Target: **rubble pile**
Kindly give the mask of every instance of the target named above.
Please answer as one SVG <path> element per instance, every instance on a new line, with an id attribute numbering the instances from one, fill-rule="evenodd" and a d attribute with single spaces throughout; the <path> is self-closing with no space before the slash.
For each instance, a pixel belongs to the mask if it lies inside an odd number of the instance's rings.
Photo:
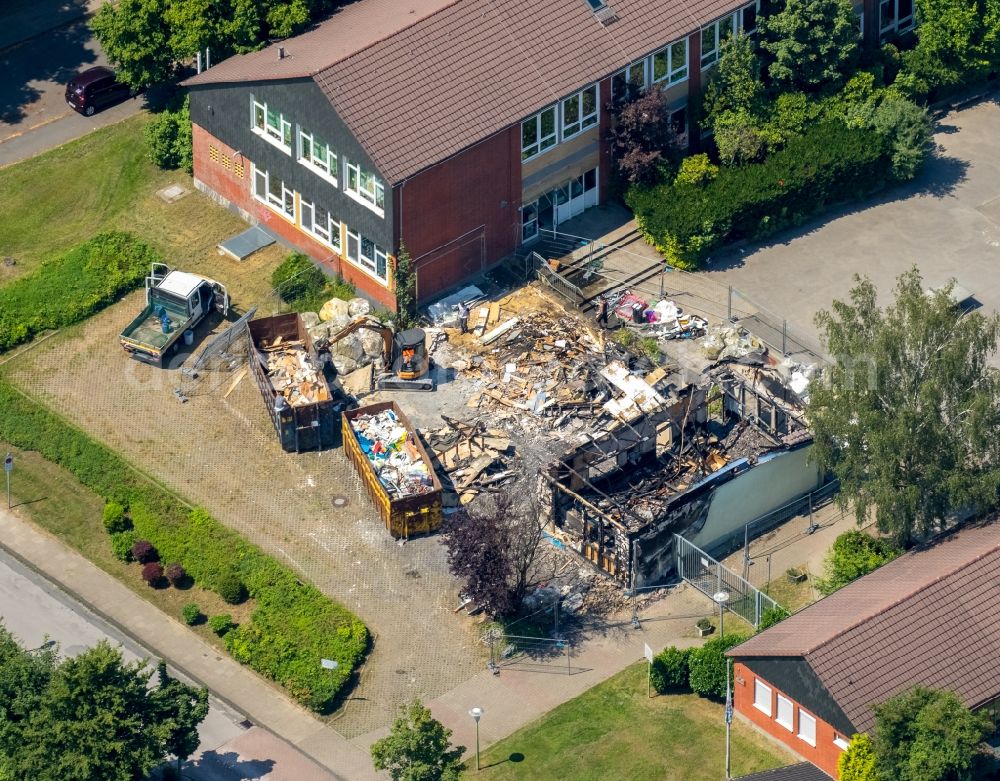
<path id="1" fill-rule="evenodd" d="M 746 358 L 758 353 L 762 355 L 767 351 L 758 339 L 744 329 L 725 325 L 717 325 L 709 328 L 705 339 L 702 345 L 702 351 L 707 358 L 714 361 L 737 360 Z"/>
<path id="2" fill-rule="evenodd" d="M 434 452 L 435 466 L 445 490 L 443 501 L 445 506 L 467 505 L 483 491 L 493 491 L 509 486 L 522 472 L 509 437 L 501 430 L 487 427 L 482 421 L 470 424 L 441 415 L 446 425 L 438 429 L 421 431 L 421 436 Z"/>
<path id="3" fill-rule="evenodd" d="M 553 425 L 559 425 L 569 416 L 591 417 L 601 414 L 601 406 L 610 396 L 606 382 L 599 376 L 604 364 L 603 349 L 588 331 L 580 327 L 579 321 L 568 317 L 555 317 L 541 312 L 511 319 L 481 337 L 490 350 L 457 365 L 469 377 L 482 380 L 481 389 L 470 399 L 468 407 L 504 409 L 516 417 L 524 412 L 555 418 Z"/>
<path id="4" fill-rule="evenodd" d="M 275 390 L 289 406 L 297 407 L 330 400 L 330 392 L 321 371 L 300 340 L 285 341 L 279 336 L 269 346 L 266 342 L 261 345 L 261 360 L 265 367 L 271 383 Z"/>
<path id="5" fill-rule="evenodd" d="M 390 409 L 373 415 L 363 415 L 350 422 L 362 450 L 370 462 L 377 476 L 392 498 L 399 498 L 428 493 L 435 490 L 429 466 L 420 454 L 394 411 Z"/>

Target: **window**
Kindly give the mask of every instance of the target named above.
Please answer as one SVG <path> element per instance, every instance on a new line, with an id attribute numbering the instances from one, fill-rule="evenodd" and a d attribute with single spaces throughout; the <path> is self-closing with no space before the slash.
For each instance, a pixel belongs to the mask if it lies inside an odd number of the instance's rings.
<path id="1" fill-rule="evenodd" d="M 777 696 L 777 707 L 776 722 L 790 731 L 793 731 L 794 706 L 791 700 L 779 693 Z"/>
<path id="2" fill-rule="evenodd" d="M 355 200 L 365 205 L 380 216 L 384 216 L 384 184 L 372 173 L 360 168 L 359 164 L 350 161 L 345 158 L 346 181 L 345 192 Z"/>
<path id="3" fill-rule="evenodd" d="M 816 722 L 815 718 L 804 711 L 800 707 L 799 712 L 799 720 L 798 737 L 807 743 L 812 746 L 816 746 Z"/>
<path id="4" fill-rule="evenodd" d="M 879 22 L 880 26 L 880 32 L 882 40 L 907 31 L 914 26 L 913 0 L 882 0 L 880 4 Z"/>
<path id="5" fill-rule="evenodd" d="M 253 197 L 275 211 L 292 220 L 295 218 L 295 204 L 294 191 L 285 186 L 284 182 L 275 177 L 271 177 L 267 171 L 254 167 L 253 174 Z"/>
<path id="6" fill-rule="evenodd" d="M 833 742 L 840 750 L 846 750 L 849 746 L 849 741 L 845 738 L 839 734 L 835 734 Z"/>
<path id="7" fill-rule="evenodd" d="M 330 181 L 336 186 L 337 182 L 337 156 L 328 145 L 319 140 L 315 135 L 304 128 L 299 127 L 298 161 Z"/>
<path id="8" fill-rule="evenodd" d="M 534 116 L 522 122 L 522 161 L 529 160 L 557 144 L 556 110 L 554 106 L 545 109 Z"/>
<path id="9" fill-rule="evenodd" d="M 618 103 L 632 99 L 640 92 L 648 86 L 646 67 L 647 60 L 642 60 L 631 64 L 612 76 L 612 99 Z"/>
<path id="10" fill-rule="evenodd" d="M 756 32 L 758 7 L 756 1 L 743 7 L 737 11 L 703 28 L 701 34 L 701 63 L 704 68 L 710 67 L 719 59 L 723 45 L 740 29 L 749 34 Z"/>
<path id="11" fill-rule="evenodd" d="M 527 243 L 537 238 L 539 234 L 537 201 L 522 206 L 522 242 Z"/>
<path id="12" fill-rule="evenodd" d="M 325 209 L 319 205 L 300 197 L 300 218 L 302 228 L 338 252 L 341 250 L 341 224 Z"/>
<path id="13" fill-rule="evenodd" d="M 764 684 L 759 679 L 755 679 L 754 688 L 754 707 L 766 714 L 767 716 L 771 716 L 772 708 L 771 688 Z"/>
<path id="14" fill-rule="evenodd" d="M 269 107 L 266 103 L 262 103 L 251 97 L 252 107 L 252 128 L 253 132 L 289 154 L 291 153 L 292 133 L 291 123 L 280 113 Z"/>
<path id="15" fill-rule="evenodd" d="M 597 85 L 591 85 L 580 92 L 567 98 L 562 101 L 562 138 L 566 139 L 576 135 L 586 128 L 596 125 L 598 121 Z"/>
<path id="16" fill-rule="evenodd" d="M 672 111 L 670 115 L 670 120 L 673 131 L 678 137 L 678 143 L 682 146 L 687 145 L 687 134 L 688 130 L 687 121 L 687 107 L 685 105 Z"/>
<path id="17" fill-rule="evenodd" d="M 687 65 L 687 38 L 674 43 L 653 55 L 650 59 L 651 82 L 660 83 L 674 84 L 686 79 L 688 74 Z"/>
<path id="18" fill-rule="evenodd" d="M 387 253 L 376 245 L 370 240 L 347 228 L 347 259 L 351 262 L 384 282 L 387 281 L 388 271 L 388 258 Z"/>

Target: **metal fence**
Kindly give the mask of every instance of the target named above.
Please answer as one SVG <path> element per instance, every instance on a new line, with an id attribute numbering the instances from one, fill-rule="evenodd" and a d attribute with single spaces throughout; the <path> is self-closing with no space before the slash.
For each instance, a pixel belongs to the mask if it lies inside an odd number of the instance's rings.
<path id="1" fill-rule="evenodd" d="M 571 675 L 583 669 L 573 668 L 571 642 L 567 639 L 510 634 L 495 628 L 484 633 L 482 640 L 489 648 L 489 660 L 486 665 L 494 674 L 498 674 L 504 669 L 518 670 L 524 672 L 538 672 Z"/>
<path id="2" fill-rule="evenodd" d="M 725 605 L 727 609 L 743 618 L 754 627 L 758 627 L 765 610 L 778 607 L 778 603 L 685 538 L 675 534 L 676 564 L 678 575 L 683 581 L 689 583 L 710 598 L 720 592 L 728 592 L 729 598 Z"/>

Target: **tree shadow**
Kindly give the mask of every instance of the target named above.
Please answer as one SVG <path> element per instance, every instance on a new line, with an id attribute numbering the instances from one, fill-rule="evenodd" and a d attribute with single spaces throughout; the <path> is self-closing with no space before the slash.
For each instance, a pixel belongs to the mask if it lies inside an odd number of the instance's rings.
<path id="1" fill-rule="evenodd" d="M 776 246 L 787 246 L 797 239 L 816 233 L 828 224 L 844 217 L 863 212 L 882 205 L 903 201 L 919 196 L 927 196 L 938 199 L 942 199 L 952 194 L 958 186 L 966 180 L 970 166 L 969 162 L 935 151 L 927 160 L 921 172 L 913 181 L 892 186 L 868 197 L 827 209 L 809 218 L 800 226 L 783 230 L 777 234 L 760 241 L 736 242 L 721 249 L 714 258 L 707 261 L 701 270 L 707 272 L 724 271 L 742 267 L 746 264 L 747 259 L 760 250 Z"/>
<path id="2" fill-rule="evenodd" d="M 14 45 L 0 52 L 0 68 L 5 76 L 0 83 L 0 122 L 14 124 L 26 119 L 33 105 L 41 99 L 42 93 L 39 82 L 54 82 L 64 86 L 75 73 L 88 67 L 96 61 L 96 53 L 86 45 L 92 39 L 85 19 L 80 19 L 45 33 L 43 37 Z M 84 0 L 70 0 L 59 8 L 78 9 L 86 4 Z"/>
<path id="3" fill-rule="evenodd" d="M 202 774 L 191 771 L 203 771 L 212 778 L 224 779 L 228 781 L 254 781 L 264 778 L 270 774 L 275 765 L 275 761 L 271 759 L 242 759 L 234 750 L 221 753 L 213 750 L 204 752 L 196 761 L 187 763 L 184 768 L 183 773 L 184 778 L 197 778 Z"/>

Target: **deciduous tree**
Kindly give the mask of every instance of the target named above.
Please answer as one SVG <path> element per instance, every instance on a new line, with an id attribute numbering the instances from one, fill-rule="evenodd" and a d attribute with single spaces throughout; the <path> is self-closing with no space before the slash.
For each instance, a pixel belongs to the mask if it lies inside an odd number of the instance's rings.
<path id="1" fill-rule="evenodd" d="M 838 759 L 837 766 L 840 781 L 879 781 L 877 769 L 877 759 L 871 739 L 867 734 L 855 734 L 851 740 L 846 750 L 842 752 Z"/>
<path id="2" fill-rule="evenodd" d="M 619 111 L 612 137 L 613 152 L 619 175 L 630 184 L 650 184 L 657 179 L 663 166 L 673 161 L 677 155 L 677 129 L 671 124 L 670 112 L 665 92 L 657 85 L 625 104 Z"/>
<path id="3" fill-rule="evenodd" d="M 821 380 L 810 387 L 809 415 L 815 434 L 814 453 L 821 468 L 831 470 L 841 483 L 840 501 L 853 503 L 859 523 L 873 510 L 880 530 L 893 535 L 899 545 L 908 546 L 915 535 L 936 530 L 949 513 L 966 508 L 981 511 L 995 504 L 1000 486 L 1000 376 L 988 362 L 996 349 L 1000 323 L 997 316 L 961 312 L 954 304 L 951 285 L 934 293 L 925 293 L 920 274 L 914 269 L 898 277 L 894 302 L 883 309 L 877 305 L 877 290 L 870 280 L 857 277 L 848 301 L 835 301 L 831 311 L 819 312 L 816 320 L 833 361 Z"/>
<path id="4" fill-rule="evenodd" d="M 198 728 L 207 716 L 209 708 L 207 688 L 194 688 L 170 676 L 164 662 L 160 661 L 157 668 L 158 680 L 158 687 L 150 693 L 150 699 L 155 718 L 165 729 L 163 749 L 176 758 L 178 774 L 180 774 L 182 763 L 196 751 L 200 742 Z"/>
<path id="5" fill-rule="evenodd" d="M 981 742 L 993 731 L 991 721 L 985 713 L 972 713 L 954 692 L 914 687 L 874 707 L 876 722 L 874 745 L 879 781 L 969 781 L 981 777 L 974 772 Z"/>
<path id="6" fill-rule="evenodd" d="M 759 25 L 761 46 L 771 57 L 767 72 L 773 82 L 780 87 L 815 91 L 829 85 L 837 85 L 852 68 L 859 52 L 859 22 L 850 0 L 787 0 L 783 9 L 776 14 L 762 17 Z"/>
<path id="7" fill-rule="evenodd" d="M 90 28 L 110 61 L 117 68 L 118 78 L 122 83 L 138 89 L 167 80 L 173 72 L 173 52 L 170 45 L 171 31 L 166 17 L 167 0 L 121 0 L 116 4 L 107 1 L 91 19 Z"/>
<path id="8" fill-rule="evenodd" d="M 388 770 L 392 781 L 455 781 L 461 777 L 463 771 L 462 756 L 465 750 L 464 746 L 452 746 L 450 742 L 452 732 L 435 719 L 418 699 L 402 707 L 391 728 L 389 735 L 375 742 L 371 748 L 374 767 L 378 770 Z"/>
<path id="9" fill-rule="evenodd" d="M 825 560 L 825 578 L 816 581 L 816 587 L 823 595 L 828 595 L 858 578 L 873 571 L 899 555 L 900 549 L 884 538 L 874 537 L 858 529 L 852 529 L 838 536 Z"/>

